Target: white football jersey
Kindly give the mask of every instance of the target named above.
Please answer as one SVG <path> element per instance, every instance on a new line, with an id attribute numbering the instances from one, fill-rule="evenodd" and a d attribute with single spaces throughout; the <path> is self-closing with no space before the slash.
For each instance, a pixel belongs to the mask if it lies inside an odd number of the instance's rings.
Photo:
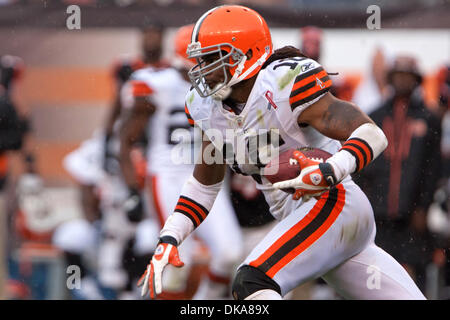
<path id="1" fill-rule="evenodd" d="M 181 135 L 185 137 L 187 132 L 190 139 L 193 134 L 193 128 L 189 123 L 185 113 L 185 97 L 190 87 L 190 83 L 183 78 L 179 71 L 173 68 L 158 69 L 149 67 L 150 68 L 141 69 L 133 73 L 128 84 L 129 88 L 124 90 L 134 93 L 122 97 L 122 101 L 126 104 L 130 105 L 129 100 L 132 95 L 145 95 L 156 107 L 155 113 L 151 117 L 148 124 L 147 131 L 149 139 L 149 143 L 147 151 L 148 168 L 150 174 L 165 171 L 185 171 L 187 168 L 186 164 L 181 164 L 173 150 L 180 140 L 176 139 L 177 129 L 181 129 Z M 178 145 L 189 152 L 192 147 L 189 140 L 184 139 L 182 145 Z"/>
<path id="2" fill-rule="evenodd" d="M 199 96 L 195 89 L 191 89 L 186 97 L 186 105 L 190 116 L 198 127 L 202 129 L 220 151 L 225 147 L 224 156 L 234 171 L 247 175 L 251 175 L 258 183 L 258 188 L 264 192 L 273 214 L 285 206 L 285 202 L 290 195 L 282 191 L 272 189 L 269 182 L 260 176 L 260 170 L 270 158 L 292 148 L 309 147 L 320 148 L 333 154 L 339 150 L 341 146 L 339 142 L 325 136 L 310 126 L 300 127 L 296 120 L 302 111 L 315 102 L 330 89 L 331 81 L 327 73 L 316 61 L 301 57 L 295 57 L 274 61 L 260 71 L 247 101 L 241 112 L 237 115 L 222 106 L 222 101 L 215 100 L 211 97 L 203 98 Z"/>

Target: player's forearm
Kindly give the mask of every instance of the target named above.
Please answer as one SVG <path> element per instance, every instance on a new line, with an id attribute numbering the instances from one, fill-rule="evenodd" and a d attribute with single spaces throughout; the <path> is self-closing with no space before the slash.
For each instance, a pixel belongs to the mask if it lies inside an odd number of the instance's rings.
<path id="1" fill-rule="evenodd" d="M 340 181 L 350 174 L 359 171 L 366 166 L 383 152 L 387 146 L 387 140 L 382 130 L 364 113 L 354 104 L 337 98 L 330 94 L 326 94 L 323 98 L 300 114 L 298 121 L 309 124 L 323 134 L 333 139 L 345 141 L 343 146 L 340 151 L 327 160 L 332 166 L 336 180 Z"/>
<path id="2" fill-rule="evenodd" d="M 210 211 L 221 188 L 223 181 L 217 183 L 212 185 L 205 185 L 201 183 L 192 175 L 184 184 L 180 197 L 174 211 L 169 217 L 160 233 L 160 237 L 169 236 L 173 237 L 177 242 L 179 244 L 205 220 Z"/>
<path id="3" fill-rule="evenodd" d="M 208 159 L 204 159 L 205 155 L 210 155 L 209 151 L 211 150 L 212 145 L 210 141 L 206 139 L 202 144 L 201 161 L 195 165 L 192 176 L 185 182 L 178 202 L 174 211 L 167 220 L 160 234 L 160 237 L 169 236 L 173 237 L 179 244 L 196 228 L 202 223 L 210 211 L 221 188 L 225 174 L 226 164 L 222 163 L 214 163 L 208 164 Z M 211 152 L 218 152 L 214 147 Z"/>
<path id="4" fill-rule="evenodd" d="M 380 155 L 386 148 L 388 144 L 387 138 L 379 127 L 372 123 L 364 123 L 352 132 L 349 137 L 345 142 L 340 150 L 327 160 L 333 168 L 335 176 L 337 181 L 341 181 L 348 175 L 361 170 Z"/>
<path id="5" fill-rule="evenodd" d="M 141 99 L 137 99 L 134 106 L 123 115 L 123 122 L 120 131 L 120 147 L 119 158 L 120 166 L 125 182 L 129 187 L 138 188 L 138 182 L 134 165 L 130 155 L 133 147 L 145 132 L 149 119 L 154 111 L 154 107 L 145 103 L 145 100 Z"/>
<path id="6" fill-rule="evenodd" d="M 121 172 L 124 180 L 127 186 L 138 189 L 138 184 L 134 167 L 131 158 L 131 149 L 132 145 L 129 138 L 125 135 L 124 137 L 121 137 L 120 144 L 119 160 Z"/>
<path id="7" fill-rule="evenodd" d="M 121 102 L 119 93 L 117 93 L 112 106 L 108 115 L 107 120 L 105 126 L 105 133 L 110 136 L 113 132 L 114 123 L 115 123 L 120 114 L 121 108 Z"/>
<path id="8" fill-rule="evenodd" d="M 136 130 L 131 130 L 133 123 L 131 122 L 126 122 L 120 134 L 120 146 L 119 159 L 120 167 L 125 183 L 130 187 L 138 189 L 138 183 L 134 166 L 131 157 L 131 153 L 133 145 L 137 140 L 140 134 Z M 135 131 L 137 132 L 131 132 Z"/>

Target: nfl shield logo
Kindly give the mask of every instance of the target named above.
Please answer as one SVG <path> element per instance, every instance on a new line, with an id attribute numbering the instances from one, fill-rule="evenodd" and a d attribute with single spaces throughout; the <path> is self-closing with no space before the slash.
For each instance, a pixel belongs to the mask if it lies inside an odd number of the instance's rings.
<path id="1" fill-rule="evenodd" d="M 322 179 L 322 176 L 321 175 L 317 173 L 314 173 L 310 175 L 310 178 L 313 184 L 315 185 L 319 185 Z"/>

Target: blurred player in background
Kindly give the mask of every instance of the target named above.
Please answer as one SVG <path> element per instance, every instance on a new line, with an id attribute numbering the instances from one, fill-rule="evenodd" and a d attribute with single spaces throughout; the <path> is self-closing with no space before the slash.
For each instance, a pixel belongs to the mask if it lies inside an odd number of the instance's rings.
<path id="1" fill-rule="evenodd" d="M 389 59 L 385 52 L 381 48 L 377 48 L 374 53 L 369 72 L 366 78 L 363 79 L 361 84 L 356 87 L 352 100 L 355 104 L 359 106 L 364 113 L 369 114 L 380 107 L 389 94 L 389 86 L 387 82 L 387 76 L 389 63 Z"/>
<path id="2" fill-rule="evenodd" d="M 196 164 L 194 171 L 183 187 L 177 206 L 166 222 L 160 234 L 159 244 L 140 284 L 154 297 L 161 293 L 163 286 L 161 279 L 162 272 L 167 265 L 183 267 L 177 248 L 200 224 L 212 207 L 222 184 L 227 164 L 231 165 L 234 171 L 250 175 L 256 179 L 270 206 L 271 213 L 279 222 L 252 251 L 238 269 L 233 284 L 234 299 L 279 299 L 294 288 L 309 280 L 322 277 L 345 298 L 364 299 L 424 299 L 423 295 L 404 269 L 391 256 L 374 244 L 375 226 L 372 208 L 366 196 L 351 179 L 350 174 L 362 169 L 383 152 L 387 144 L 386 137 L 380 128 L 354 105 L 336 98 L 328 92 L 332 82 L 326 72 L 316 61 L 306 58 L 298 49 L 288 46 L 272 52 L 272 43 L 269 29 L 263 18 L 253 10 L 242 6 L 218 6 L 203 14 L 195 25 L 188 51 L 190 58 L 197 58 L 198 64 L 188 72 L 193 86 L 186 98 L 186 108 L 192 123 L 205 130 L 205 140 L 202 145 L 203 162 Z M 296 151 L 292 160 L 300 166 L 302 172 L 297 178 L 272 185 L 261 175 L 260 164 L 249 161 L 249 154 L 262 155 L 272 145 L 282 151 L 303 146 L 321 148 L 333 154 L 324 164 L 305 157 L 300 151 Z M 262 148 L 238 155 L 234 140 L 240 136 L 244 139 L 259 134 L 266 135 L 276 129 L 278 135 Z M 207 155 L 226 157 L 227 161 L 210 162 Z M 294 196 L 279 189 L 296 188 Z M 196 204 L 196 208 L 186 211 L 186 204 Z M 377 273 L 375 281 L 368 274 L 368 270 Z M 246 157 L 238 163 L 234 155 Z M 216 147 L 214 153 L 207 151 Z M 343 147 L 338 141 L 345 141 Z"/>
<path id="3" fill-rule="evenodd" d="M 322 53 L 322 43 L 323 33 L 321 29 L 317 27 L 313 26 L 307 26 L 300 29 L 300 39 L 301 37 L 300 48 L 301 52 L 306 56 L 316 61 L 320 62 Z"/>
<path id="4" fill-rule="evenodd" d="M 63 161 L 63 166 L 78 185 L 81 216 L 77 219 L 70 220 L 58 226 L 53 236 L 52 243 L 63 252 L 66 266 L 78 266 L 80 269 L 80 288 L 76 290 L 71 290 L 70 293 L 74 299 L 90 300 L 94 299 L 97 300 L 104 299 L 104 295 L 101 292 L 97 276 L 97 263 L 96 258 L 98 254 L 99 236 L 99 226 L 102 216 L 100 204 L 101 198 L 99 185 L 104 176 L 102 165 L 102 138 L 97 132 L 92 138 L 85 141 L 76 149 L 67 155 Z"/>
<path id="5" fill-rule="evenodd" d="M 80 219 L 69 221 L 59 226 L 53 237 L 54 244 L 63 250 L 68 265 L 78 265 L 81 269 L 81 289 L 70 291 L 76 299 L 131 299 L 136 297 L 133 292 L 133 285 L 138 275 L 134 270 L 135 265 L 141 265 L 153 254 L 154 243 L 148 245 L 139 240 L 143 231 L 154 235 L 158 230 L 152 221 L 141 222 L 130 218 L 124 205 L 128 197 L 128 191 L 119 170 L 106 172 L 103 167 L 104 145 L 104 136 L 102 131 L 96 131 L 93 137 L 83 142 L 80 147 L 66 156 L 64 160 L 64 167 L 78 183 L 80 187 L 81 203 L 84 216 Z M 119 163 L 113 167 L 119 168 Z"/>
<path id="6" fill-rule="evenodd" d="M 54 243 L 64 250 L 68 264 L 82 265 L 83 285 L 81 291 L 73 291 L 76 299 L 123 299 L 134 298 L 133 285 L 139 274 L 136 268 L 151 257 L 155 243 L 146 243 L 142 233 L 153 233 L 154 225 L 152 220 L 145 219 L 145 204 L 138 189 L 130 192 L 123 180 L 119 162 L 120 143 L 118 134 L 121 122 L 122 107 L 120 93 L 122 88 L 133 72 L 146 66 L 156 66 L 164 64 L 161 60 L 164 29 L 157 23 L 150 23 L 141 29 L 141 56 L 133 58 L 129 57 L 121 57 L 113 64 L 112 77 L 116 88 L 113 103 L 109 111 L 104 127 L 98 130 L 76 150 L 67 156 L 64 161 L 65 168 L 79 184 L 83 211 L 85 219 L 67 222 L 59 228 L 54 237 Z M 132 150 L 134 156 L 133 169 L 139 177 L 140 187 L 144 184 L 144 176 L 139 173 L 143 162 L 140 156 L 141 152 L 138 147 Z M 79 238 L 85 239 L 85 241 L 75 241 Z M 145 144 L 145 139 L 140 140 Z"/>
<path id="7" fill-rule="evenodd" d="M 8 176 L 8 151 L 14 150 L 18 150 L 22 147 L 24 131 L 22 127 L 22 122 L 14 104 L 11 100 L 10 93 L 13 82 L 19 76 L 21 63 L 15 63 L 19 58 L 8 56 L 0 56 L 0 151 L 0 299 L 6 298 L 4 290 L 6 284 L 7 274 L 7 262 L 8 216 L 6 198 L 6 187 Z"/>
<path id="8" fill-rule="evenodd" d="M 120 92 L 123 85 L 129 78 L 133 72 L 146 66 L 152 66 L 159 67 L 167 64 L 162 60 L 163 45 L 164 27 L 159 23 L 154 21 L 154 22 L 146 24 L 141 30 L 141 56 L 133 58 L 128 57 L 120 59 L 115 64 L 113 71 L 113 76 L 116 87 L 114 101 L 106 122 L 105 129 L 105 170 L 109 170 L 108 160 L 110 159 L 109 148 L 110 150 L 109 141 L 122 109 L 121 104 Z"/>
<path id="9" fill-rule="evenodd" d="M 16 236 L 14 232 L 8 228 L 17 217 L 15 213 L 11 214 L 7 209 L 15 209 L 16 203 L 16 193 L 14 192 L 12 197 L 8 199 L 5 197 L 8 190 L 16 181 L 12 181 L 9 176 L 10 164 L 10 160 L 8 156 L 8 152 L 14 151 L 19 153 L 23 161 L 23 170 L 19 178 L 19 182 L 31 179 L 35 181 L 40 180 L 35 165 L 35 159 L 28 142 L 31 129 L 29 117 L 22 112 L 14 99 L 18 91 L 15 91 L 18 80 L 22 77 L 25 70 L 25 64 L 22 58 L 11 55 L 1 55 L 0 60 L 0 152 L 0 232 L 1 236 L 0 243 L 0 298 L 5 296 L 4 288 L 7 278 L 6 263 L 9 252 L 15 245 Z"/>
<path id="10" fill-rule="evenodd" d="M 323 32 L 320 28 L 313 26 L 305 26 L 300 29 L 300 49 L 303 54 L 308 57 L 320 63 L 323 55 Z M 335 96 L 346 101 L 350 101 L 353 95 L 354 90 L 356 86 L 354 82 L 349 76 L 342 75 L 333 82 L 333 86 L 330 88 L 330 92 Z"/>
<path id="11" fill-rule="evenodd" d="M 143 154 L 147 143 L 145 134 L 141 135 L 138 140 L 139 144 L 135 144 L 131 150 L 132 160 L 132 169 L 139 183 L 139 187 L 130 189 L 124 180 L 119 159 L 121 150 L 120 141 L 120 130 L 123 118 L 121 116 L 123 110 L 121 94 L 123 85 L 128 81 L 132 73 L 145 67 L 160 67 L 167 64 L 162 60 L 164 28 L 158 21 L 152 21 L 145 24 L 141 29 L 141 55 L 137 57 L 120 59 L 115 65 L 113 73 L 116 85 L 116 95 L 105 128 L 105 136 L 103 167 L 109 178 L 115 180 L 102 184 L 103 190 L 102 194 L 110 199 L 110 207 L 113 211 L 118 208 L 128 218 L 122 221 L 116 221 L 110 220 L 109 224 L 110 230 L 106 235 L 104 247 L 106 251 L 100 258 L 100 268 L 104 264 L 106 270 L 111 270 L 110 274 L 100 271 L 100 279 L 114 287 L 119 288 L 123 293 L 123 298 L 134 298 L 133 289 L 135 278 L 139 276 L 137 268 L 153 253 L 154 243 L 148 242 L 142 234 L 153 233 L 155 226 L 153 221 L 147 217 L 145 200 L 140 191 L 145 185 L 145 160 Z M 127 232 L 122 226 L 131 224 Z M 112 214 L 111 219 L 118 214 Z M 108 253 L 110 249 L 114 254 Z M 111 186 L 115 186 L 112 190 Z M 118 228 L 118 232 L 114 231 Z"/>
<path id="12" fill-rule="evenodd" d="M 188 155 L 195 147 L 192 142 L 176 141 L 176 132 L 184 129 L 191 136 L 193 132 L 191 121 L 186 119 L 185 108 L 185 95 L 191 87 L 186 73 L 194 63 L 186 58 L 186 50 L 189 43 L 193 25 L 179 28 L 174 38 L 175 57 L 170 68 L 149 67 L 135 72 L 124 89 L 124 106 L 130 109 L 122 125 L 121 146 L 121 166 L 129 190 L 139 189 L 132 167 L 130 154 L 132 146 L 146 130 L 149 138 L 147 154 L 151 196 L 161 227 L 177 204 L 178 197 L 184 181 L 188 178 L 193 169 L 193 164 L 176 164 L 175 146 L 183 148 Z M 204 227 L 197 230 L 196 234 L 207 247 L 211 256 L 207 278 L 203 278 L 193 299 L 219 299 L 229 297 L 229 286 L 234 266 L 241 257 L 242 247 L 241 233 L 228 196 L 228 191 L 222 190 L 213 209 L 217 214 L 206 222 Z M 183 269 L 170 268 L 165 275 L 165 290 L 161 298 L 186 298 L 185 294 L 190 268 L 193 262 L 191 256 L 195 245 L 192 238 L 180 247 L 180 251 L 186 262 L 187 267 Z M 197 206 L 191 203 L 186 210 Z"/>

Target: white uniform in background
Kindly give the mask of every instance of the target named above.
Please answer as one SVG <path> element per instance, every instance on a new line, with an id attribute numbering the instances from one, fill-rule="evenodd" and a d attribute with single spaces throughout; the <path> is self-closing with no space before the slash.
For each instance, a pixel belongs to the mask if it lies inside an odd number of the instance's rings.
<path id="1" fill-rule="evenodd" d="M 123 105 L 130 107 L 133 101 L 133 86 L 140 86 L 145 85 L 151 93 L 147 98 L 156 106 L 156 110 L 149 121 L 148 128 L 149 145 L 147 154 L 148 164 L 148 172 L 151 183 L 151 197 L 162 228 L 165 221 L 174 210 L 184 183 L 192 174 L 195 158 L 188 164 L 180 164 L 180 158 L 174 156 L 175 150 L 189 152 L 200 145 L 194 146 L 190 143 L 179 144 L 171 139 L 174 132 L 178 129 L 185 129 L 184 133 L 190 131 L 193 135 L 193 130 L 186 117 L 184 103 L 186 94 L 189 90 L 190 84 L 184 80 L 180 72 L 173 68 L 158 69 L 148 68 L 136 71 L 122 91 Z M 210 217 L 196 230 L 195 234 L 208 247 L 210 256 L 209 277 L 202 282 L 193 299 L 218 299 L 229 293 L 228 286 L 236 266 L 241 261 L 242 241 L 240 228 L 232 207 L 227 190 L 222 190 L 212 210 L 215 214 Z M 195 243 L 195 238 L 190 238 L 180 246 L 180 256 L 186 267 L 178 269 L 171 266 L 166 269 L 163 277 L 165 292 L 180 292 L 184 290 L 192 261 Z"/>
<path id="2" fill-rule="evenodd" d="M 63 163 L 66 170 L 81 184 L 95 186 L 100 198 L 100 206 L 102 214 L 100 225 L 100 235 L 95 236 L 96 244 L 91 241 L 85 243 L 90 239 L 94 239 L 92 232 L 95 232 L 94 227 L 87 222 L 74 221 L 64 225 L 64 235 L 61 231 L 55 239 L 63 249 L 78 248 L 78 251 L 95 249 L 95 266 L 97 270 L 100 284 L 105 287 L 115 289 L 123 289 L 128 279 L 122 263 L 124 250 L 129 240 L 135 236 L 136 229 L 140 230 L 144 228 L 148 232 L 152 233 L 153 237 L 157 237 L 153 221 L 148 219 L 144 220 L 138 225 L 131 223 L 128 219 L 125 212 L 122 208 L 124 202 L 128 196 L 128 190 L 125 185 L 120 174 L 114 175 L 106 173 L 103 169 L 104 145 L 104 134 L 96 132 L 93 137 L 83 142 L 80 147 L 66 156 Z M 145 252 L 153 252 L 156 243 L 145 243 L 140 236 L 135 245 L 139 253 Z"/>

